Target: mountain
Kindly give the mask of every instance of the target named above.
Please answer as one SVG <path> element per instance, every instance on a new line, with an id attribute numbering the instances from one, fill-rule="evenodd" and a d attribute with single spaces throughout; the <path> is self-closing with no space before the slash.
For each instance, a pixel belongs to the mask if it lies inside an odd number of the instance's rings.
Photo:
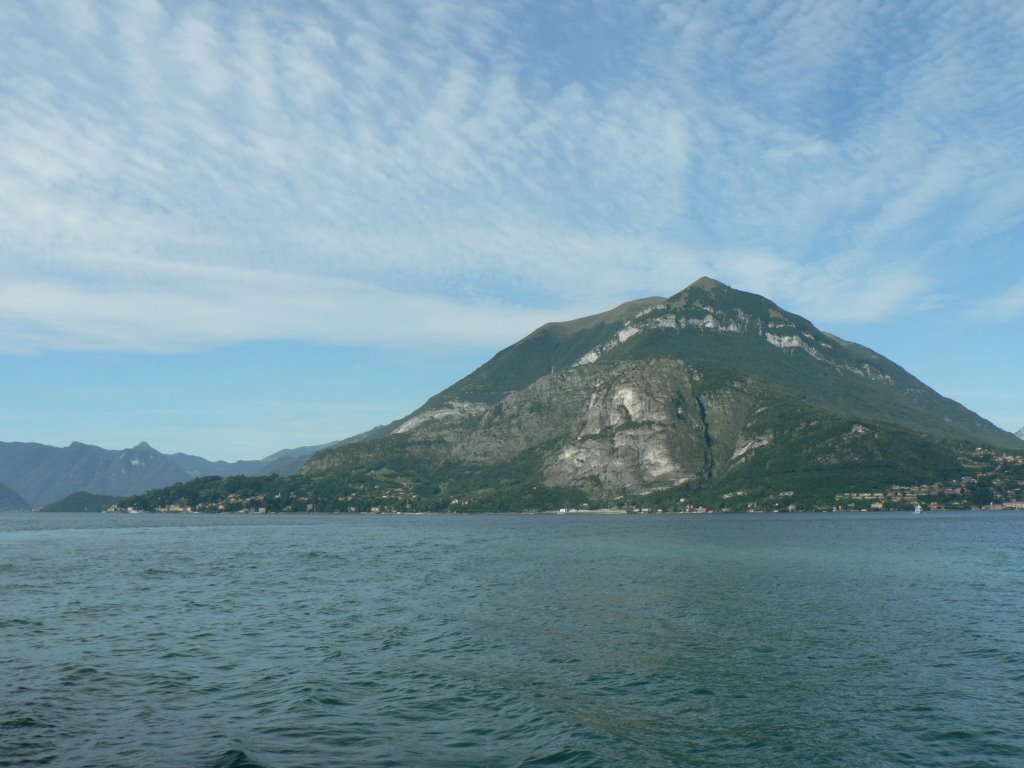
<path id="1" fill-rule="evenodd" d="M 667 300 L 657 297 L 630 302 L 606 313 L 565 323 L 549 323 L 502 352 L 473 373 L 429 400 L 415 415 L 442 412 L 448 402 L 492 404 L 548 374 L 598 362 L 611 363 L 660 357 L 683 360 L 694 365 L 724 366 L 756 378 L 773 387 L 821 406 L 864 418 L 879 419 L 927 433 L 1008 448 L 1018 447 L 1012 436 L 953 401 L 943 397 L 892 362 L 866 348 L 821 331 L 803 318 L 785 311 L 763 297 L 733 289 L 710 278 L 703 278 Z"/>
<path id="2" fill-rule="evenodd" d="M 144 442 L 130 449 L 112 451 L 74 441 L 70 446 L 62 448 L 32 443 L 0 443 L 0 481 L 13 489 L 34 506 L 50 504 L 77 491 L 116 496 L 125 496 L 188 479 L 189 475 Z"/>
<path id="3" fill-rule="evenodd" d="M 509 510 L 624 503 L 645 499 L 676 503 L 682 499 L 714 507 L 832 505 L 844 496 L 891 487 L 951 484 L 987 472 L 998 463 L 996 451 L 1020 450 L 1020 440 L 938 393 L 880 354 L 825 332 L 762 297 L 704 278 L 671 297 L 640 299 L 588 318 L 545 325 L 428 401 L 412 414 L 356 442 L 315 453 L 296 477 L 258 484 L 185 485 L 138 502 L 155 506 L 175 497 L 176 503 L 230 509 L 246 505 L 286 510 L 446 509 Z"/>
<path id="4" fill-rule="evenodd" d="M 144 442 L 130 449 L 110 450 L 77 442 L 62 448 L 34 443 L 0 442 L 0 480 L 21 497 L 26 507 L 49 505 L 77 492 L 117 497 L 129 496 L 198 477 L 248 475 L 297 472 L 312 453 L 329 446 L 311 446 L 281 451 L 261 460 L 228 462 L 213 461 L 183 453 L 164 455 Z"/>
<path id="5" fill-rule="evenodd" d="M 1024 427 L 1023 427 L 1015 433 L 1017 437 L 1021 439 L 1022 440 L 1024 440 Z"/>
<path id="6" fill-rule="evenodd" d="M 201 457 L 183 453 L 166 454 L 166 456 L 172 463 L 191 477 L 197 477 L 214 475 L 223 476 L 258 474 L 266 464 L 266 460 L 244 460 L 232 462 L 220 461 L 212 461 Z"/>
<path id="7" fill-rule="evenodd" d="M 32 506 L 26 502 L 20 495 L 4 484 L 0 483 L 0 512 L 9 511 L 28 510 Z"/>
<path id="8" fill-rule="evenodd" d="M 338 441 L 320 445 L 281 450 L 261 460 L 263 465 L 257 474 L 266 475 L 273 474 L 288 475 L 298 472 L 311 455 L 322 450 L 359 441 L 375 433 L 378 428 Z"/>
<path id="9" fill-rule="evenodd" d="M 325 449 L 358 441 L 375 433 L 375 429 L 342 440 L 318 445 L 280 450 L 262 459 L 230 462 L 220 461 L 211 461 L 204 458 L 182 453 L 169 454 L 168 458 L 191 477 L 215 476 L 226 477 L 246 475 L 292 474 L 299 471 L 308 458 L 317 452 Z"/>
<path id="10" fill-rule="evenodd" d="M 51 504 L 47 505 L 40 510 L 44 512 L 75 513 L 98 513 L 119 501 L 121 497 L 95 494 L 79 491 Z"/>

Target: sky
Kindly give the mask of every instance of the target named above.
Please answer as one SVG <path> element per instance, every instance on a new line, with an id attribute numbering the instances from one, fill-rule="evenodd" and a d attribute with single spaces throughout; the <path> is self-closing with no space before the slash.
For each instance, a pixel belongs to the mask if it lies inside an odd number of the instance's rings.
<path id="1" fill-rule="evenodd" d="M 1012 432 L 1024 423 L 1024 5 L 1014 1 L 674 2 L 670 0 L 376 0 L 229 2 L 181 0 L 4 0 L 0 10 L 0 440 L 124 448 L 145 440 L 159 450 L 233 460 L 339 439 L 402 416 L 541 324 L 603 311 L 631 298 L 674 294 L 704 274 L 767 297 L 825 329 L 887 355 L 934 388 Z"/>

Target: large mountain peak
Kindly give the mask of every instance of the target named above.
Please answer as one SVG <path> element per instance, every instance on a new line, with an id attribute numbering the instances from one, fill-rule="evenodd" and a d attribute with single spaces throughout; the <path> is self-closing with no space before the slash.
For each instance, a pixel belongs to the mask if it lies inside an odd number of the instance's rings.
<path id="1" fill-rule="evenodd" d="M 722 282 L 707 276 L 702 276 L 681 291 L 670 298 L 670 302 L 696 291 L 708 293 L 715 293 L 721 291 L 730 291 L 734 290 L 729 286 Z"/>
<path id="2" fill-rule="evenodd" d="M 785 310 L 761 295 L 738 290 L 710 277 L 702 277 L 670 298 L 651 297 L 622 304 L 612 310 L 572 321 L 545 325 L 519 342 L 498 353 L 491 361 L 428 401 L 414 416 L 460 408 L 462 404 L 492 405 L 548 375 L 585 366 L 668 358 L 703 367 L 721 368 L 756 379 L 775 390 L 861 418 L 878 419 L 931 434 L 1007 447 L 1018 444 L 1014 437 L 930 389 L 899 366 L 871 350 L 822 331 L 806 319 Z"/>
<path id="3" fill-rule="evenodd" d="M 692 283 L 690 287 L 693 288 L 701 288 L 705 290 L 710 290 L 726 288 L 730 288 L 729 286 L 722 282 L 707 276 L 703 276 Z"/>
<path id="4" fill-rule="evenodd" d="M 694 303 L 714 304 L 718 303 L 733 304 L 742 298 L 762 298 L 732 288 L 724 283 L 705 275 L 669 298 L 654 296 L 627 301 L 609 310 L 575 319 L 548 323 L 539 328 L 520 342 L 522 344 L 537 336 L 550 336 L 563 337 L 600 327 L 611 328 L 631 324 L 634 320 L 672 305 L 679 306 Z M 768 304 L 767 300 L 760 299 Z"/>
<path id="5" fill-rule="evenodd" d="M 784 319 L 804 330 L 813 329 L 813 324 L 803 318 L 783 309 L 766 297 L 734 288 L 718 280 L 704 276 L 664 301 L 666 308 L 677 312 L 681 310 L 712 312 L 720 317 L 730 316 L 740 320 L 757 319 L 762 326 L 770 320 L 774 322 Z M 764 328 L 757 328 L 763 334 Z"/>

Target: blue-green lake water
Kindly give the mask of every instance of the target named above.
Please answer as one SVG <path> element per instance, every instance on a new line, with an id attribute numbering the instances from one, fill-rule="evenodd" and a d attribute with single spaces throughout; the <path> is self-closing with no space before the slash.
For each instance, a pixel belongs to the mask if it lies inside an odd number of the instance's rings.
<path id="1" fill-rule="evenodd" d="M 1024 766 L 1024 513 L 948 512 L 914 516 L 909 513 L 679 516 L 481 516 L 303 517 L 51 515 L 0 515 L 0 766 L 527 766 Z"/>

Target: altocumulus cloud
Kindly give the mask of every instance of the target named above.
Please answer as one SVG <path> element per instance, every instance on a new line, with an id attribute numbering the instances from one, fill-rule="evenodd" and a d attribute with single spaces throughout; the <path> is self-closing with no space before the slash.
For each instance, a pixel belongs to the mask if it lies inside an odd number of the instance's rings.
<path id="1" fill-rule="evenodd" d="M 70 347 L 168 350 L 245 340 L 290 338 L 345 343 L 492 345 L 558 316 L 569 316 L 636 295 L 673 292 L 703 272 L 773 296 L 820 319 L 876 320 L 929 300 L 944 266 L 977 237 L 1019 226 L 1024 203 L 1024 85 L 1024 15 L 1007 4 L 744 3 L 642 3 L 419 2 L 265 3 L 51 1 L 5 4 L 0 14 L 5 44 L 0 60 L 0 346 L 7 351 Z"/>

